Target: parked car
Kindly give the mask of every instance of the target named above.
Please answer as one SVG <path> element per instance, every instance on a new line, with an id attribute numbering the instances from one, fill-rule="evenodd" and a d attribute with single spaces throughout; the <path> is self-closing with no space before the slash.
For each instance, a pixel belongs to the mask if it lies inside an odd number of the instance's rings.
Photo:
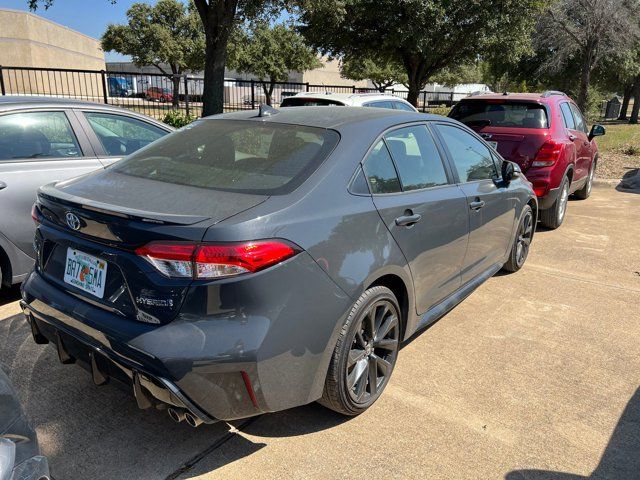
<path id="1" fill-rule="evenodd" d="M 514 272 L 524 265 L 533 235 L 537 209 L 535 194 L 514 163 L 505 161 L 471 130 L 446 117 L 385 109 L 308 107 L 278 109 L 261 109 L 203 118 L 106 169 L 40 189 L 34 212 L 38 261 L 23 285 L 21 305 L 38 343 L 53 342 L 63 363 L 76 361 L 90 370 L 96 385 L 114 379 L 130 386 L 140 407 L 167 407 L 173 419 L 195 425 L 280 410 L 316 401 L 346 415 L 357 415 L 376 401 L 387 384 L 398 355 L 399 343 L 443 315 L 501 268 Z"/>
<path id="2" fill-rule="evenodd" d="M 134 92 L 132 86 L 131 81 L 123 77 L 119 77 L 109 76 L 108 79 L 109 95 L 113 97 L 128 97 L 132 96 Z"/>
<path id="3" fill-rule="evenodd" d="M 0 479 L 7 480 L 49 480 L 49 470 L 47 458 L 41 455 L 36 432 L 29 423 L 23 412 L 17 395 L 5 373 L 0 368 Z"/>
<path id="4" fill-rule="evenodd" d="M 527 177 L 533 184 L 539 203 L 541 224 L 546 227 L 554 229 L 560 226 L 564 220 L 568 199 L 571 194 L 580 199 L 585 199 L 590 195 L 598 159 L 598 149 L 594 137 L 606 134 L 603 126 L 595 125 L 588 131 L 586 119 L 572 100 L 562 92 L 548 91 L 541 94 L 484 94 L 465 98 L 452 109 L 449 116 L 468 125 L 494 146 L 503 157 L 518 164 Z"/>
<path id="5" fill-rule="evenodd" d="M 347 106 L 374 107 L 400 110 L 405 111 L 418 112 L 413 105 L 403 99 L 392 95 L 377 93 L 331 93 L 303 92 L 282 99 L 280 107 L 303 106 Z"/>
<path id="6" fill-rule="evenodd" d="M 172 128 L 150 118 L 131 111 L 99 104 L 47 97 L 3 96 L 0 100 L 0 206 L 0 286 L 19 283 L 32 268 L 35 255 L 33 248 L 34 225 L 29 215 L 39 186 L 56 181 L 63 180 L 101 168 L 169 133 Z"/>
<path id="7" fill-rule="evenodd" d="M 173 102 L 173 96 L 172 92 L 168 88 L 156 87 L 151 87 L 146 90 L 145 95 L 145 99 L 149 101 L 158 101 L 162 103 L 169 102 Z"/>

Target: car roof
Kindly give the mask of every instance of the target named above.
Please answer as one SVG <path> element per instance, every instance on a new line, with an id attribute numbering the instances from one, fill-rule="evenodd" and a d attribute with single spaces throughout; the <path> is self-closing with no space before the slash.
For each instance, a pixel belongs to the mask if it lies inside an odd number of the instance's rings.
<path id="1" fill-rule="evenodd" d="M 449 118 L 437 115 L 406 111 L 378 108 L 363 108 L 347 106 L 342 107 L 320 106 L 303 106 L 292 108 L 282 108 L 272 115 L 259 117 L 257 110 L 235 112 L 205 117 L 204 120 L 243 120 L 292 124 L 304 126 L 339 130 L 344 127 L 360 123 L 375 122 L 388 126 L 415 121 L 429 121 L 435 120 L 452 122 Z"/>
<path id="2" fill-rule="evenodd" d="M 295 95 L 295 97 L 311 98 L 316 99 L 323 99 L 342 103 L 349 106 L 361 106 L 365 103 L 373 101 L 398 101 L 409 104 L 403 99 L 394 95 L 376 92 L 370 93 L 344 93 L 322 92 L 302 92 Z"/>
<path id="3" fill-rule="evenodd" d="M 531 101 L 542 102 L 557 98 L 561 98 L 567 100 L 571 99 L 565 94 L 561 92 L 549 91 L 550 92 L 538 93 L 512 93 L 508 92 L 502 93 L 484 93 L 470 96 L 463 99 L 465 101 L 488 100 L 500 100 Z"/>

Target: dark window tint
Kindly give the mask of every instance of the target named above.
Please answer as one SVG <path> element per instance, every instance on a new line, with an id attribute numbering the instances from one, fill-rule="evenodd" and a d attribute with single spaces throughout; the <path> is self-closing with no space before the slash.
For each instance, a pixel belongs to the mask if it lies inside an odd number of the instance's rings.
<path id="1" fill-rule="evenodd" d="M 580 130 L 586 133 L 587 131 L 586 121 L 585 120 L 577 106 L 570 104 L 570 107 L 573 113 L 575 119 L 576 125 L 576 130 Z"/>
<path id="2" fill-rule="evenodd" d="M 413 190 L 447 184 L 447 177 L 439 153 L 431 135 L 424 124 L 395 130 L 385 135 L 385 139 L 397 167 L 404 191 Z"/>
<path id="3" fill-rule="evenodd" d="M 64 112 L 30 112 L 28 113 L 17 113 L 0 116 L 0 160 L 61 157 L 80 157 L 82 153 L 68 120 Z"/>
<path id="4" fill-rule="evenodd" d="M 376 101 L 378 102 L 373 102 L 365 104 L 362 106 L 369 107 L 382 108 L 389 109 L 393 109 L 393 103 L 390 101 Z"/>
<path id="5" fill-rule="evenodd" d="M 560 104 L 561 111 L 565 127 L 574 130 L 576 127 L 572 113 L 569 104 L 565 102 Z"/>
<path id="6" fill-rule="evenodd" d="M 481 141 L 469 133 L 459 128 L 452 126 L 439 124 L 437 127 L 441 133 L 445 143 L 450 153 L 461 183 L 485 179 L 492 179 L 496 174 L 495 168 L 490 151 Z"/>
<path id="7" fill-rule="evenodd" d="M 399 110 L 409 111 L 411 112 L 415 112 L 414 108 L 411 106 L 402 102 L 394 102 L 394 107 Z"/>
<path id="8" fill-rule="evenodd" d="M 371 192 L 375 194 L 392 193 L 401 191 L 400 183 L 390 155 L 384 142 L 382 140 L 377 143 L 364 162 L 364 170 L 370 186 Z"/>
<path id="9" fill-rule="evenodd" d="M 302 106 L 329 106 L 333 105 L 344 106 L 344 104 L 340 102 L 332 100 L 319 98 L 292 97 L 289 97 L 282 100 L 281 107 Z"/>
<path id="10" fill-rule="evenodd" d="M 484 101 L 480 100 L 462 101 L 454 107 L 449 116 L 468 125 L 475 126 L 489 126 L 520 128 L 535 128 L 539 129 L 548 128 L 548 121 L 545 108 L 540 104 L 525 102 L 508 102 L 500 100 L 493 101 L 489 100 Z"/>
<path id="11" fill-rule="evenodd" d="M 340 139 L 336 131 L 274 123 L 262 124 L 252 121 L 216 120 L 201 120 L 193 123 L 116 163 L 111 168 L 120 173 L 170 183 L 230 191 L 271 195 L 288 193 L 303 182 L 329 154 Z"/>
<path id="12" fill-rule="evenodd" d="M 89 112 L 84 113 L 92 129 L 101 143 L 107 155 L 112 156 L 124 156 L 132 153 L 167 134 L 169 132 L 137 119 L 121 115 Z"/>

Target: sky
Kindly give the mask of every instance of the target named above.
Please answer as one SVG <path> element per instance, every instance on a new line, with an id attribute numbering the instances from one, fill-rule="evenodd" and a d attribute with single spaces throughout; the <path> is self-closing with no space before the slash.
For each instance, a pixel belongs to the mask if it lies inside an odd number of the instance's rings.
<path id="1" fill-rule="evenodd" d="M 45 18 L 99 40 L 109 23 L 126 23 L 126 12 L 130 6 L 140 0 L 118 0 L 114 5 L 108 0 L 56 0 L 53 5 L 47 10 L 41 7 L 35 13 Z M 27 0 L 0 0 L 0 7 L 28 11 Z M 105 55 L 107 61 L 128 61 L 127 57 L 108 51 Z M 146 3 L 154 4 L 156 0 L 147 0 Z"/>

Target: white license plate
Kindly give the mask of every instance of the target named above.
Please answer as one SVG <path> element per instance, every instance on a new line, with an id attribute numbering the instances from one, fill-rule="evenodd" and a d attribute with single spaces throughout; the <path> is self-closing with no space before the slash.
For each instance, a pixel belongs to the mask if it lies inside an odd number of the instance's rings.
<path id="1" fill-rule="evenodd" d="M 68 247 L 67 252 L 64 278 L 64 282 L 74 286 L 99 298 L 103 298 L 107 271 L 107 262 L 98 258 Z"/>
<path id="2" fill-rule="evenodd" d="M 493 141 L 487 141 L 487 142 L 493 149 L 497 151 L 498 143 L 499 142 Z"/>

